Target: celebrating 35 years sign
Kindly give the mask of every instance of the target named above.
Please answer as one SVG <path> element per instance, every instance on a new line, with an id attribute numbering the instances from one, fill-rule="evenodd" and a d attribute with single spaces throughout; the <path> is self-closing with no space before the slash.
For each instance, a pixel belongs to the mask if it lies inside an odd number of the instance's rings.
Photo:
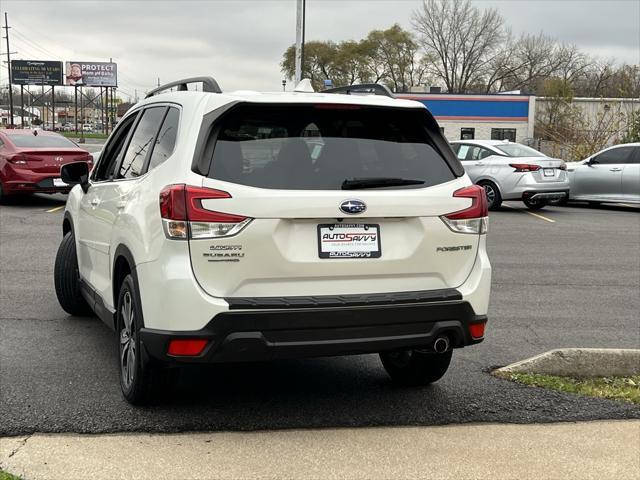
<path id="1" fill-rule="evenodd" d="M 96 87 L 100 86 L 109 87 L 113 87 L 117 86 L 117 64 L 108 62 L 81 62 L 71 61 L 66 63 L 65 85 L 76 86 L 92 86 Z"/>
<path id="2" fill-rule="evenodd" d="M 41 85 L 54 86 L 63 84 L 62 80 L 63 76 L 62 66 L 62 62 L 56 61 L 21 60 L 11 60 L 11 83 L 18 85 Z"/>

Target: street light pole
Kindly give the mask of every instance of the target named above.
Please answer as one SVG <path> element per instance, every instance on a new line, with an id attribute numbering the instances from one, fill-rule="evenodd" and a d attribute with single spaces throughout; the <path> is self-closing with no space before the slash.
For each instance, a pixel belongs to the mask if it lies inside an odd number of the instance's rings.
<path id="1" fill-rule="evenodd" d="M 300 82 L 302 78 L 304 42 L 305 32 L 305 8 L 306 0 L 297 0 L 296 30 L 295 64 L 295 80 L 296 84 Z"/>

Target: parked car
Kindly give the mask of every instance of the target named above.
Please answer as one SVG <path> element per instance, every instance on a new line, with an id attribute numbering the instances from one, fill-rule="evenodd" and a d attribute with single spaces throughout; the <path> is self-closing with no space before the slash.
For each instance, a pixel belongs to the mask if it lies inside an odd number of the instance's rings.
<path id="1" fill-rule="evenodd" d="M 571 188 L 569 200 L 584 201 L 596 205 L 602 202 L 613 202 L 640 203 L 640 143 L 628 143 L 607 148 L 579 162 L 571 162 L 567 164 Z"/>
<path id="2" fill-rule="evenodd" d="M 214 79 L 207 78 L 202 91 L 167 91 L 170 87 L 186 90 L 187 81 L 171 83 L 149 93 L 148 97 L 128 111 L 109 138 L 91 175 L 85 163 L 63 166 L 63 179 L 75 185 L 67 201 L 62 228 L 63 237 L 55 263 L 55 291 L 63 309 L 78 316 L 93 311 L 117 334 L 119 381 L 127 401 L 138 404 L 153 399 L 169 368 L 193 364 L 379 352 L 384 367 L 395 382 L 414 385 L 437 381 L 448 369 L 453 349 L 482 342 L 487 315 L 491 270 L 486 251 L 487 206 L 485 192 L 469 180 L 428 110 L 417 102 L 374 96 L 315 93 L 310 88 L 294 93 L 259 94 L 251 92 L 221 93 Z M 311 139 L 304 133 L 318 131 Z"/>
<path id="3" fill-rule="evenodd" d="M 90 124 L 86 124 L 82 125 L 82 131 L 85 133 L 92 133 L 93 131 L 93 126 Z"/>
<path id="4" fill-rule="evenodd" d="M 504 200 L 522 200 L 528 208 L 535 210 L 541 209 L 549 203 L 560 201 L 568 196 L 570 187 L 566 171 L 565 161 L 548 157 L 533 148 L 513 142 L 500 140 L 462 140 L 451 142 L 451 146 L 472 181 L 485 189 L 490 209 L 498 209 Z"/>
<path id="5" fill-rule="evenodd" d="M 67 193 L 71 187 L 60 179 L 60 168 L 71 162 L 85 162 L 88 168 L 92 168 L 92 157 L 88 152 L 59 134 L 42 130 L 15 129 L 0 131 L 0 200 L 8 195 L 31 193 Z"/>

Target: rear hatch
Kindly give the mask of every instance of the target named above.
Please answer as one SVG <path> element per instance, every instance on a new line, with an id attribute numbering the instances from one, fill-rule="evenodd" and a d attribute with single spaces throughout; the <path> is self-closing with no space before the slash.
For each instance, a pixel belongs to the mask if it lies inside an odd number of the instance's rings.
<path id="1" fill-rule="evenodd" d="M 433 141 L 433 130 L 425 126 L 425 109 L 374 108 L 351 105 L 297 105 L 241 104 L 221 118 L 209 174 L 202 182 L 202 188 L 186 193 L 191 223 L 190 253 L 193 271 L 201 287 L 212 296 L 229 297 L 299 296 L 391 292 L 453 288 L 463 283 L 473 268 L 480 240 L 480 227 L 465 234 L 466 220 L 443 220 L 441 216 L 479 206 L 485 195 L 476 196 L 467 176 L 457 177 L 450 163 Z"/>

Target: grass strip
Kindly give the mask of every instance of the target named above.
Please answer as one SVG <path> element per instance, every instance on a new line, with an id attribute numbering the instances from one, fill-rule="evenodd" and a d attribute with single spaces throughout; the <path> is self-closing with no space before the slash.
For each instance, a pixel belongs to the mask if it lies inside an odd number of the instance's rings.
<path id="1" fill-rule="evenodd" d="M 0 480 L 21 480 L 20 478 L 16 476 L 6 472 L 0 469 Z"/>
<path id="2" fill-rule="evenodd" d="M 582 378 L 564 377 L 539 374 L 495 372 L 497 376 L 530 386 L 577 394 L 610 399 L 640 405 L 640 375 L 629 377 L 608 377 Z"/>

